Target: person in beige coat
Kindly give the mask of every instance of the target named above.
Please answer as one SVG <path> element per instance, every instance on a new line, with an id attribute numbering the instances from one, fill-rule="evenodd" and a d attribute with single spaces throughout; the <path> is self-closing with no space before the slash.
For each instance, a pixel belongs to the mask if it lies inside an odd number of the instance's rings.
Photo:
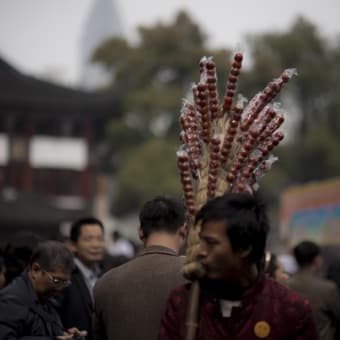
<path id="1" fill-rule="evenodd" d="M 158 196 L 150 201 L 146 202 L 140 213 L 139 237 L 144 242 L 144 249 L 132 260 L 107 272 L 96 284 L 94 290 L 94 327 L 97 340 L 156 340 L 159 332 L 161 318 L 164 311 L 169 292 L 175 287 L 185 281 L 180 272 L 185 258 L 178 255 L 180 250 L 184 243 L 186 235 L 185 218 L 185 209 L 181 202 L 169 197 Z"/>
<path id="2" fill-rule="evenodd" d="M 293 248 L 295 258 L 299 268 L 297 272 L 288 282 L 288 286 L 297 292 L 302 296 L 308 299 L 311 305 L 315 322 L 317 326 L 320 338 L 320 340 L 334 340 L 335 338 L 336 324 L 340 322 L 340 295 L 334 282 L 322 278 L 319 274 L 320 272 L 322 261 L 321 252 L 319 246 L 313 242 L 309 241 L 302 241 Z"/>

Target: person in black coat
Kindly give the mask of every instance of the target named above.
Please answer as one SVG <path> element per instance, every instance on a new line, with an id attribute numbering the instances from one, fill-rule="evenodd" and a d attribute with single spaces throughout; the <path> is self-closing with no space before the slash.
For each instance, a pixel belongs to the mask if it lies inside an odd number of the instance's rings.
<path id="1" fill-rule="evenodd" d="M 72 254 L 64 244 L 54 241 L 47 241 L 40 244 L 33 253 L 28 270 L 24 272 L 7 286 L 0 291 L 0 339 L 12 340 L 17 339 L 37 340 L 58 339 L 62 340 L 75 339 L 76 335 L 81 336 L 85 336 L 87 332 L 81 332 L 74 328 L 67 331 L 64 329 L 58 316 L 51 303 L 51 298 L 61 290 L 70 284 L 70 277 L 73 266 L 73 261 Z"/>
<path id="2" fill-rule="evenodd" d="M 93 217 L 87 217 L 75 221 L 72 226 L 70 235 L 71 247 L 75 255 L 74 260 L 75 264 L 75 268 L 72 273 L 71 278 L 71 285 L 66 288 L 56 299 L 56 306 L 64 327 L 67 328 L 75 326 L 80 329 L 88 331 L 87 339 L 90 340 L 94 339 L 92 325 L 93 303 L 92 291 L 97 278 L 101 275 L 101 271 L 99 265 L 103 258 L 104 250 L 104 227 L 101 221 Z"/>

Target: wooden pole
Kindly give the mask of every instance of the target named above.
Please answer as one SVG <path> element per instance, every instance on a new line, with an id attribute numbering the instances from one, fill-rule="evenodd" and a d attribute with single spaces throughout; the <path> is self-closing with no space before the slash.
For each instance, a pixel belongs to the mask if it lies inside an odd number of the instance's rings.
<path id="1" fill-rule="evenodd" d="M 199 305 L 200 287 L 199 283 L 196 279 L 192 284 L 190 289 L 187 313 L 187 317 L 185 325 L 186 329 L 185 340 L 195 340 L 197 332 L 198 326 L 198 319 Z"/>

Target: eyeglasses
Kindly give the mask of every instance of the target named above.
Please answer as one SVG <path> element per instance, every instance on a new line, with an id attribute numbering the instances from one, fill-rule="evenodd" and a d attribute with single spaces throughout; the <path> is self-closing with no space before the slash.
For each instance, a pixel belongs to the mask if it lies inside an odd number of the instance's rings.
<path id="1" fill-rule="evenodd" d="M 58 288 L 64 288 L 70 285 L 71 283 L 71 281 L 70 280 L 66 280 L 59 278 L 58 278 L 54 276 L 50 273 L 45 270 L 42 270 L 47 276 L 51 283 L 53 283 L 54 286 Z"/>

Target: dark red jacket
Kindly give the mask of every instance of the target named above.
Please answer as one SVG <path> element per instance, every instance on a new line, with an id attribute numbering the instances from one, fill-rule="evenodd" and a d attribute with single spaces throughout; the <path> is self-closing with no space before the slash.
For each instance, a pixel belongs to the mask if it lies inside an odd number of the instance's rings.
<path id="1" fill-rule="evenodd" d="M 313 319 L 309 302 L 287 288 L 270 279 L 264 277 L 259 280 L 257 284 L 244 295 L 240 307 L 233 307 L 231 316 L 227 318 L 222 316 L 219 301 L 212 293 L 206 290 L 201 290 L 199 318 L 199 323 L 196 340 L 253 340 L 257 339 L 274 340 L 315 340 L 319 338 Z M 179 287 L 172 291 L 167 304 L 167 308 L 162 320 L 159 340 L 184 340 L 187 303 L 190 283 Z"/>

